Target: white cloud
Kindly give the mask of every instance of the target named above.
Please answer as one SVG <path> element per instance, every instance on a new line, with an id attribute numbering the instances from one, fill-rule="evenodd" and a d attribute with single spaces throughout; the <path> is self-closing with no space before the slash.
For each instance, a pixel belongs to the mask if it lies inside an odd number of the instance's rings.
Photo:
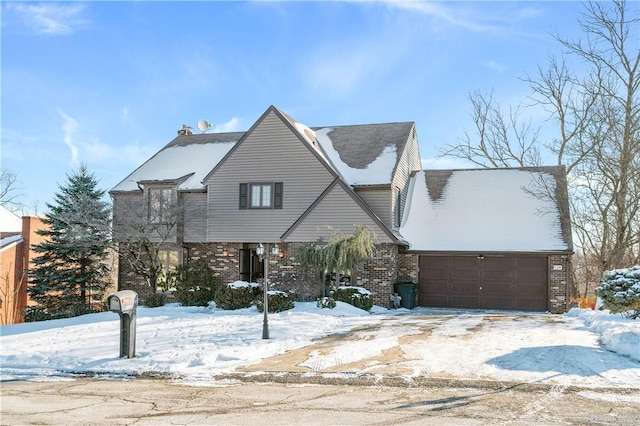
<path id="1" fill-rule="evenodd" d="M 213 132 L 218 133 L 231 132 L 243 130 L 239 127 L 241 123 L 239 117 L 232 117 L 230 120 L 224 123 L 218 124 L 213 127 Z"/>
<path id="2" fill-rule="evenodd" d="M 497 62 L 493 60 L 489 60 L 485 62 L 485 66 L 488 68 L 498 72 L 501 73 L 505 70 L 505 68 L 504 64 Z"/>
<path id="3" fill-rule="evenodd" d="M 354 49 L 347 52 L 335 53 L 330 57 L 319 56 L 308 69 L 308 75 L 309 83 L 319 92 L 329 92 L 330 95 L 347 96 L 360 84 L 362 84 L 367 80 L 363 77 L 374 68 L 379 61 L 374 51 L 363 49 L 360 50 Z"/>
<path id="4" fill-rule="evenodd" d="M 86 5 L 79 3 L 68 4 L 50 3 L 11 3 L 7 5 L 7 12 L 14 12 L 20 22 L 24 25 L 38 34 L 49 35 L 65 35 L 73 33 L 79 28 L 86 26 L 88 22 L 82 15 Z"/>
<path id="5" fill-rule="evenodd" d="M 74 136 L 78 128 L 78 124 L 77 121 L 59 109 L 58 112 L 63 119 L 63 123 L 62 128 L 64 135 L 64 142 L 69 148 L 71 156 L 70 164 L 75 167 L 79 165 L 79 150 L 74 140 Z"/>
<path id="6" fill-rule="evenodd" d="M 424 1 L 401 1 L 389 0 L 384 3 L 391 7 L 415 12 L 438 19 L 440 21 L 456 26 L 475 31 L 493 31 L 497 29 L 496 27 L 482 23 L 467 9 L 448 7 L 441 3 L 437 3 Z"/>

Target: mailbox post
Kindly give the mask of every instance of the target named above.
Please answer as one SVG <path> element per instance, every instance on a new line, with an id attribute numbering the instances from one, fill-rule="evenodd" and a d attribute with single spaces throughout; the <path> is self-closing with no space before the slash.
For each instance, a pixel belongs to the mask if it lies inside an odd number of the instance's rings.
<path id="1" fill-rule="evenodd" d="M 138 296 L 136 292 L 129 290 L 123 290 L 109 295 L 107 299 L 107 303 L 110 311 L 118 313 L 120 317 L 120 357 L 126 357 L 131 358 L 135 357 L 136 323 L 136 313 L 138 302 Z"/>

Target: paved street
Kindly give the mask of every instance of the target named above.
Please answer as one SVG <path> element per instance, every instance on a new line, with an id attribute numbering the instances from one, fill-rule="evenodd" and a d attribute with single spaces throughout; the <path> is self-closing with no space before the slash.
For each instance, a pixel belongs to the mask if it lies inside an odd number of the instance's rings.
<path id="1" fill-rule="evenodd" d="M 548 425 L 563 424 L 586 425 L 636 425 L 640 414 L 640 400 L 638 392 L 581 390 L 555 386 L 545 386 L 538 388 L 498 388 L 494 389 L 420 386 L 416 387 L 320 385 L 276 383 L 230 382 L 209 386 L 193 386 L 161 380 L 104 380 L 84 378 L 70 381 L 44 382 L 15 381 L 2 383 L 2 425 L 84 425 L 125 424 L 148 425 L 164 424 L 183 425 L 253 425 L 257 424 L 280 425 L 425 425 Z"/>

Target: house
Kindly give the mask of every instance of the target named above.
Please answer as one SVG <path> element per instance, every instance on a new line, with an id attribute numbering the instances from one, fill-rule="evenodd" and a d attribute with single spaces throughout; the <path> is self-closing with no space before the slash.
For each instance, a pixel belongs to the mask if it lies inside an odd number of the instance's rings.
<path id="1" fill-rule="evenodd" d="M 44 227 L 41 218 L 30 216 L 19 217 L 0 204 L 0 314 L 0 324 L 11 324 L 24 322 L 21 313 L 28 307 L 27 282 L 27 272 L 36 253 L 31 249 L 31 244 L 39 244 L 43 238 L 35 233 Z"/>
<path id="2" fill-rule="evenodd" d="M 259 243 L 279 244 L 280 257 L 268 256 L 270 281 L 273 288 L 295 291 L 299 300 L 314 300 L 325 290 L 322 275 L 301 269 L 294 259 L 298 247 L 322 238 L 326 240 L 336 231 L 350 233 L 356 224 L 367 225 L 377 236 L 376 255 L 351 276 L 352 284 L 368 288 L 376 304 L 387 306 L 395 283 L 411 281 L 419 285 L 418 305 L 425 306 L 510 309 L 564 312 L 567 308 L 571 243 L 564 168 L 558 167 L 436 171 L 422 170 L 415 124 L 411 122 L 309 128 L 271 105 L 247 132 L 195 134 L 184 125 L 179 135 L 110 191 L 114 205 L 114 231 L 120 246 L 119 289 L 134 289 L 144 297 L 150 290 L 126 258 L 126 253 L 141 233 L 161 246 L 160 259 L 165 269 L 203 257 L 223 282 L 261 280 L 263 270 L 254 250 Z"/>

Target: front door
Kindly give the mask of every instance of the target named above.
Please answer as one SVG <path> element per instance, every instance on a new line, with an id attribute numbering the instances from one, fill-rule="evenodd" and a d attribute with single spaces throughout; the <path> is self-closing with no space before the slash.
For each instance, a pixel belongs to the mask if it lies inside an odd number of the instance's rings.
<path id="1" fill-rule="evenodd" d="M 263 277 L 263 271 L 262 264 L 255 253 L 255 249 L 251 248 L 244 248 L 239 250 L 240 259 L 240 263 L 239 267 L 240 271 L 240 280 L 248 282 L 257 282 L 258 279 Z"/>

